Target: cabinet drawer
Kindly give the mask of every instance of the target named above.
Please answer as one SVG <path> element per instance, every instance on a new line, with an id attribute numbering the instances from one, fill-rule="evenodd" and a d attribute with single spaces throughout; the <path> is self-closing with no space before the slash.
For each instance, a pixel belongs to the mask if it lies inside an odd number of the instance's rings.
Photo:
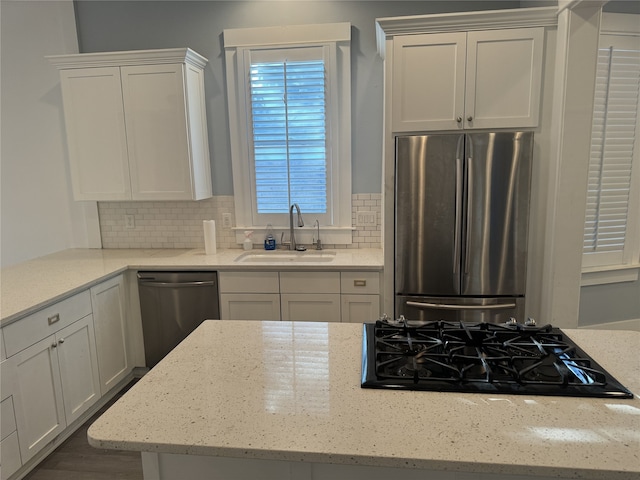
<path id="1" fill-rule="evenodd" d="M 280 272 L 280 289 L 281 293 L 309 293 L 313 294 L 326 293 L 340 293 L 340 272 Z"/>
<path id="2" fill-rule="evenodd" d="M 37 312 L 21 319 L 3 328 L 7 357 L 9 357 L 78 320 L 92 313 L 91 300 L 88 290 L 56 303 Z"/>
<path id="3" fill-rule="evenodd" d="M 8 478 L 22 466 L 17 433 L 14 431 L 11 435 L 4 439 L 0 443 L 0 460 L 2 467 L 0 471 L 0 476 L 1 480 L 5 480 Z"/>
<path id="4" fill-rule="evenodd" d="M 13 397 L 9 396 L 0 403 L 0 438 L 3 440 L 13 432 L 16 431 L 16 426 L 13 402 Z"/>
<path id="5" fill-rule="evenodd" d="M 221 293 L 279 293 L 278 272 L 268 272 L 219 272 L 219 287 Z"/>
<path id="6" fill-rule="evenodd" d="M 346 294 L 378 294 L 380 289 L 380 274 L 377 272 L 341 272 L 341 293 Z"/>

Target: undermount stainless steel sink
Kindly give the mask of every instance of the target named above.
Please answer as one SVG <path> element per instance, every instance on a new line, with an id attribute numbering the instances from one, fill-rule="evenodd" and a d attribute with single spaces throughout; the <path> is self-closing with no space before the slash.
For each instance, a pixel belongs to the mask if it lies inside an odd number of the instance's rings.
<path id="1" fill-rule="evenodd" d="M 234 261 L 241 263 L 323 263 L 332 262 L 335 258 L 335 252 L 330 252 L 310 250 L 306 251 L 295 251 L 278 250 L 274 251 L 252 251 L 246 252 L 238 256 Z"/>

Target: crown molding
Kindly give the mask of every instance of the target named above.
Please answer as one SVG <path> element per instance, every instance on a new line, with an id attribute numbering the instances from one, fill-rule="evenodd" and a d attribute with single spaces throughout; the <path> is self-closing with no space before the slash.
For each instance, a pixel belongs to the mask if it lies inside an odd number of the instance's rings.
<path id="1" fill-rule="evenodd" d="M 79 68 L 118 66 L 141 65 L 150 65 L 184 63 L 192 65 L 203 69 L 209 60 L 189 48 L 175 48 L 173 49 L 137 50 L 128 51 L 87 53 L 49 56 L 45 56 L 58 70 Z"/>
<path id="2" fill-rule="evenodd" d="M 493 10 L 412 16 L 380 18 L 376 19 L 376 23 L 387 37 L 408 34 L 479 30 L 507 28 L 516 28 L 534 26 L 557 26 L 557 7 L 536 7 L 532 8 Z"/>

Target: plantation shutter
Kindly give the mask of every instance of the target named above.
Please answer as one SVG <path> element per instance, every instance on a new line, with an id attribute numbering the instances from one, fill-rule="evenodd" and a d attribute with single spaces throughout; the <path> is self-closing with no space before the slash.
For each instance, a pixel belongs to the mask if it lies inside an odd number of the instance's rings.
<path id="1" fill-rule="evenodd" d="M 599 49 L 597 68 L 588 183 L 587 205 L 583 249 L 583 266 L 613 265 L 623 263 L 629 222 L 630 194 L 632 183 L 632 169 L 637 131 L 640 84 L 640 50 L 622 48 L 611 47 Z"/>
<path id="2" fill-rule="evenodd" d="M 326 214 L 328 206 L 327 180 L 328 176 L 326 121 L 325 68 L 323 59 L 285 59 L 274 61 L 255 61 L 265 57 L 264 53 L 253 57 L 250 67 L 250 103 L 252 123 L 253 171 L 255 183 L 255 207 L 258 215 L 288 213 L 291 204 L 297 203 L 304 213 Z"/>

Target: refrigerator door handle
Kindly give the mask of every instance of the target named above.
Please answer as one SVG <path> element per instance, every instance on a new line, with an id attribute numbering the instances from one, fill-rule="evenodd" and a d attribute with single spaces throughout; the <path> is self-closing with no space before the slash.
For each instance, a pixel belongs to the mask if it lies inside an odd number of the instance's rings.
<path id="1" fill-rule="evenodd" d="M 516 307 L 515 303 L 498 304 L 488 305 L 461 305 L 445 304 L 435 303 L 417 302 L 407 301 L 406 305 L 418 308 L 427 309 L 456 310 L 489 310 L 512 309 Z"/>
<path id="2" fill-rule="evenodd" d="M 470 258 L 469 233 L 472 227 L 472 208 L 473 192 L 472 171 L 473 145 L 471 141 L 468 141 L 468 153 L 466 169 L 466 222 L 464 262 L 464 274 L 468 276 Z"/>
<path id="3" fill-rule="evenodd" d="M 454 238 L 453 271 L 455 284 L 455 276 L 457 276 L 460 263 L 461 245 L 460 231 L 462 219 L 463 187 L 463 176 L 461 152 L 462 145 L 462 141 L 464 137 L 460 137 L 457 148 L 456 157 L 456 168 L 455 175 L 456 179 L 455 190 L 455 203 Z"/>

